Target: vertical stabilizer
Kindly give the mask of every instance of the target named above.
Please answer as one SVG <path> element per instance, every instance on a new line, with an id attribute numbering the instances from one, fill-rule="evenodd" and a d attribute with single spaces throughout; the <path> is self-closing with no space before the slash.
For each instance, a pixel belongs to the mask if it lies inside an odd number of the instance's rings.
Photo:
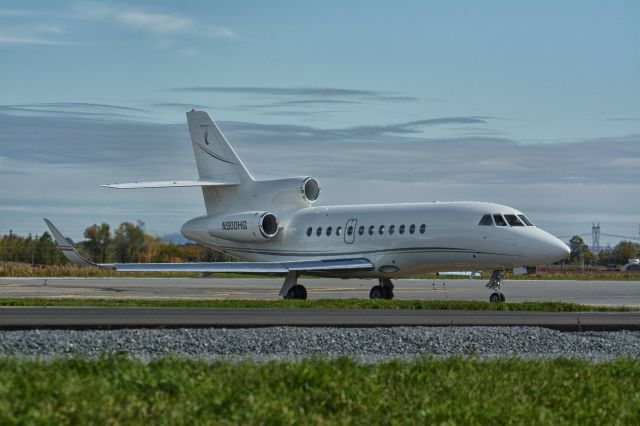
<path id="1" fill-rule="evenodd" d="M 253 180 L 251 176 L 216 124 L 205 111 L 191 111 L 186 113 L 194 153 L 200 180 L 212 180 L 229 183 L 242 184 Z"/>

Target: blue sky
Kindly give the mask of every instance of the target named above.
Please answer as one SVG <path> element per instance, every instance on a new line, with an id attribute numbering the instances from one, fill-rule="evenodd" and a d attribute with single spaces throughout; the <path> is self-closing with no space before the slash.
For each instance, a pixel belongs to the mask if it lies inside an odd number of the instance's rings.
<path id="1" fill-rule="evenodd" d="M 110 191 L 96 186 L 115 181 L 195 177 L 184 112 L 192 107 L 207 110 L 215 118 L 254 175 L 267 178 L 294 175 L 313 175 L 323 183 L 322 204 L 477 199 L 500 202 L 524 210 L 542 226 L 559 235 L 590 232 L 591 221 L 601 221 L 602 232 L 637 236 L 640 210 L 640 1 L 436 2 L 182 2 L 177 5 L 158 2 L 31 2 L 2 0 L 0 10 L 0 232 L 42 233 L 41 217 L 48 216 L 76 239 L 89 223 L 143 219 L 149 231 L 161 235 L 176 232 L 182 222 L 204 211 L 198 190 Z"/>

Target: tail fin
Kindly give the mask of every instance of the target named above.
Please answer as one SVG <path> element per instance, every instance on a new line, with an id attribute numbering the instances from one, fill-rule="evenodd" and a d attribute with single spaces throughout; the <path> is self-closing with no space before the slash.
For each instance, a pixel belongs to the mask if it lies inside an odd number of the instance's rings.
<path id="1" fill-rule="evenodd" d="M 232 184 L 241 184 L 253 180 L 251 176 L 216 124 L 206 112 L 192 110 L 186 114 L 200 180 L 212 180 Z"/>

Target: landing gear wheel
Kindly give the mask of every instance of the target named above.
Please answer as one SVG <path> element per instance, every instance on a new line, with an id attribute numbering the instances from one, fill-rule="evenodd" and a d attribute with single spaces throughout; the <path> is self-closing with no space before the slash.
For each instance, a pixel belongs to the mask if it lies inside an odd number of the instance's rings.
<path id="1" fill-rule="evenodd" d="M 384 298 L 384 290 L 382 286 L 380 285 L 376 285 L 371 288 L 370 293 L 369 295 L 370 299 L 380 299 Z"/>
<path id="2" fill-rule="evenodd" d="M 491 303 L 505 302 L 506 298 L 501 291 L 501 287 L 503 276 L 504 270 L 495 270 L 492 274 L 489 281 L 486 286 L 486 287 L 491 289 L 495 291 L 495 292 L 491 294 L 489 299 Z"/>
<path id="3" fill-rule="evenodd" d="M 382 298 L 388 300 L 392 300 L 394 297 L 393 289 L 388 287 L 384 287 L 383 285 L 382 290 Z"/>
<path id="4" fill-rule="evenodd" d="M 291 299 L 306 300 L 307 298 L 307 292 L 306 288 L 302 285 L 296 285 L 292 287 L 291 287 L 287 293 L 284 298 L 287 299 Z"/>
<path id="5" fill-rule="evenodd" d="M 489 300 L 492 303 L 496 303 L 503 302 L 506 300 L 504 295 L 500 293 L 495 292 L 491 294 Z"/>

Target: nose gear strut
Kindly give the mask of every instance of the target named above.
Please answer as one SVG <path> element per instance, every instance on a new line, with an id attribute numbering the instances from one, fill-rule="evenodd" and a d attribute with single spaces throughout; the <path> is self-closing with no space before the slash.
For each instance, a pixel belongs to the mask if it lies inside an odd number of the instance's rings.
<path id="1" fill-rule="evenodd" d="M 486 286 L 486 287 L 496 291 L 491 294 L 489 300 L 493 303 L 502 302 L 506 302 L 506 297 L 501 291 L 501 285 L 503 280 L 503 276 L 504 270 L 495 270 L 492 274 L 489 281 Z"/>

